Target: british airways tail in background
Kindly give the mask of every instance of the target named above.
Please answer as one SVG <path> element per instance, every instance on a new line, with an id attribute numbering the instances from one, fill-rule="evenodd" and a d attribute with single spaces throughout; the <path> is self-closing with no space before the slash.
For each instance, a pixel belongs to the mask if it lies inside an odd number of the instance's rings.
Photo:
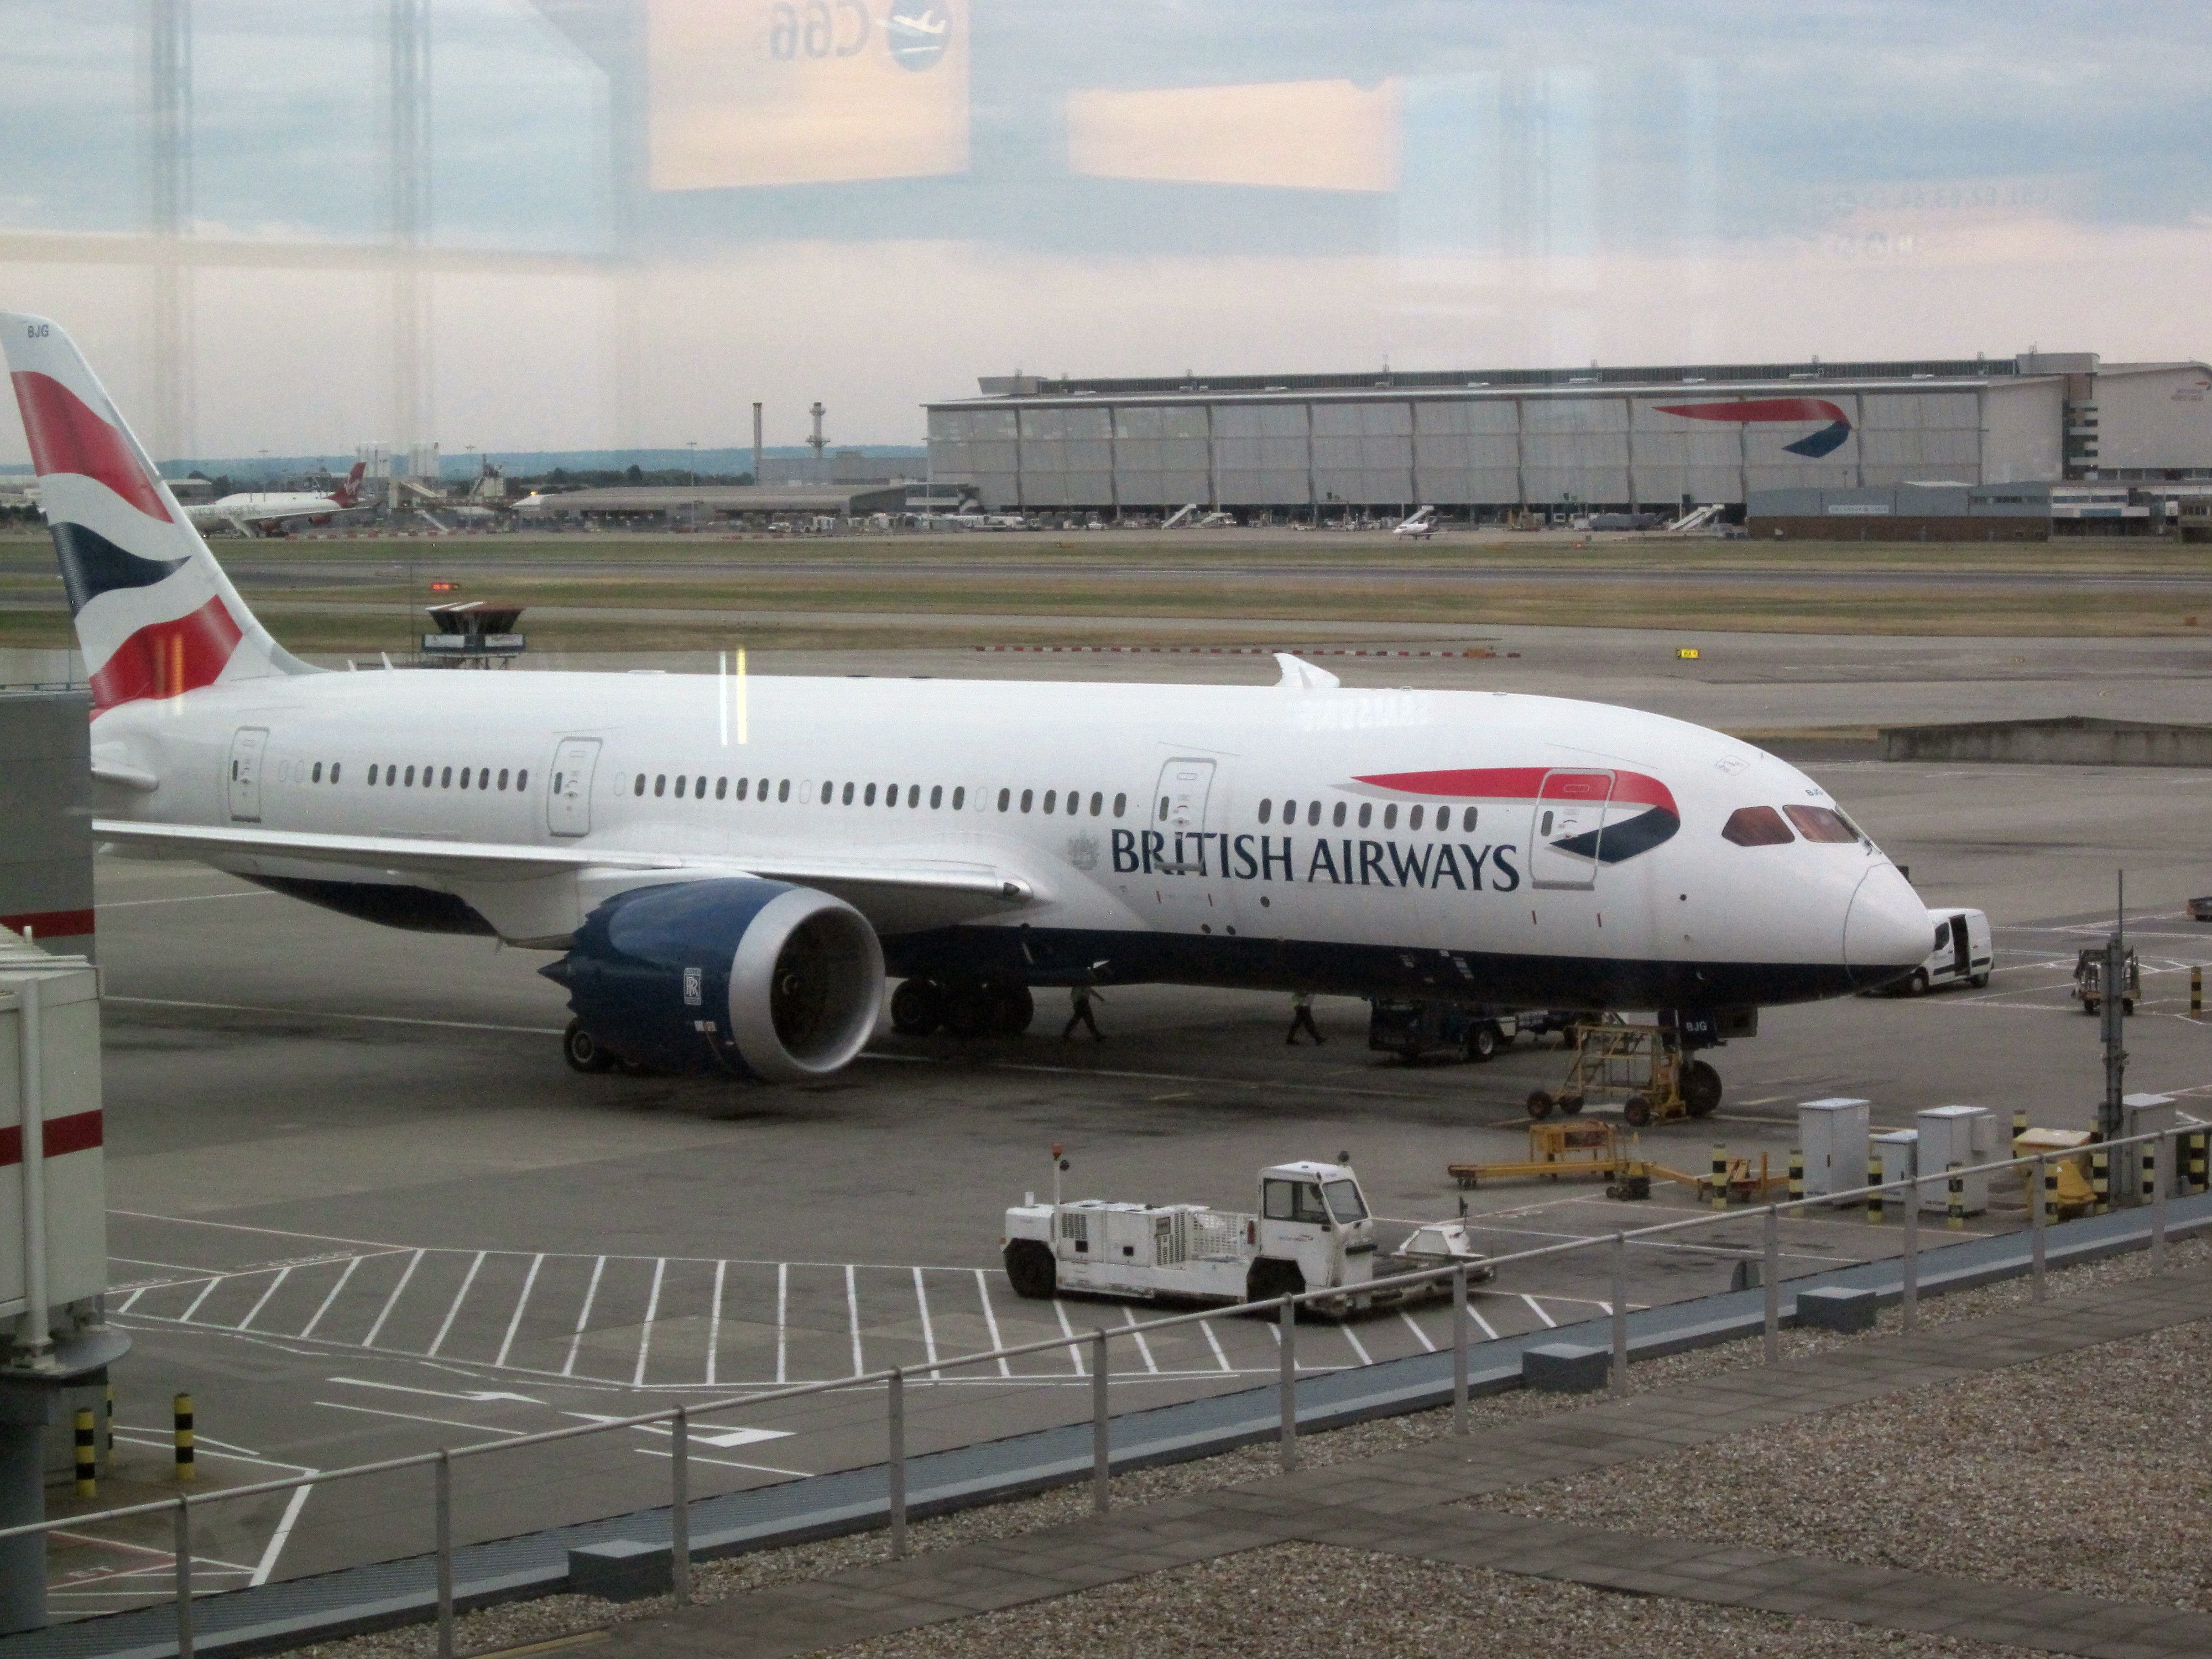
<path id="1" fill-rule="evenodd" d="M 1900 977 L 1928 955 L 1932 922 L 1906 881 L 1809 777 L 1729 736 L 1630 708 L 1492 691 L 1358 690 L 1290 656 L 1271 687 L 563 674 L 319 673 L 283 651 L 245 606 L 62 329 L 45 319 L 0 313 L 7 355 L 93 690 L 97 836 L 128 852 L 194 859 L 343 913 L 404 927 L 489 935 L 556 955 L 544 970 L 568 993 L 570 1064 L 720 1069 L 775 1081 L 822 1076 L 848 1065 L 878 1028 L 889 973 L 901 1030 L 1020 1030 L 1035 987 L 1146 981 L 1547 1007 L 1674 1011 L 1686 1029 L 1727 1012 L 1839 994 Z"/>

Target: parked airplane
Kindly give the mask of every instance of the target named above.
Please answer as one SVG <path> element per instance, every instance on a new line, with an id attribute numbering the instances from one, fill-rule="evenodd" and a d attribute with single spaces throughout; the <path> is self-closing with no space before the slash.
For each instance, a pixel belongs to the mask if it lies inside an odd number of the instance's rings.
<path id="1" fill-rule="evenodd" d="M 1664 717 L 1593 703 L 1495 692 L 1355 690 L 1289 654 L 1275 686 L 313 672 L 278 646 L 245 605 L 62 329 L 42 318 L 0 313 L 7 353 L 92 690 L 97 837 L 128 851 L 194 859 L 344 913 L 411 929 L 488 934 L 558 955 L 544 970 L 569 993 L 566 1056 L 577 1067 L 720 1068 L 774 1080 L 821 1077 L 851 1062 L 877 1027 L 887 972 L 904 980 L 891 1010 L 901 1030 L 1019 1030 L 1036 986 L 1145 981 L 1556 1007 L 1663 1009 L 1689 1017 L 1842 994 L 1909 973 L 1929 951 L 1930 920 L 1905 879 L 1809 777 L 1738 740 Z"/>
<path id="2" fill-rule="evenodd" d="M 244 536 L 266 536 L 299 522 L 325 524 L 334 514 L 359 505 L 359 487 L 365 472 L 365 464 L 356 460 L 343 483 L 329 493 L 303 491 L 232 494 L 213 502 L 183 508 L 189 522 L 198 530 L 228 526 Z"/>
<path id="3" fill-rule="evenodd" d="M 1426 540 L 1432 537 L 1438 526 L 1436 507 L 1425 505 L 1419 507 L 1411 515 L 1394 527 L 1393 535 L 1411 539 Z"/>

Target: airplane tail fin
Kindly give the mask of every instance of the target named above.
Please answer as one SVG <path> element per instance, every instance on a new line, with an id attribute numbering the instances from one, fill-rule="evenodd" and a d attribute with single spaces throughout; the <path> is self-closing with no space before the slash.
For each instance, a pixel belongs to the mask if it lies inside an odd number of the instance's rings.
<path id="1" fill-rule="evenodd" d="M 71 340 L 59 325 L 40 317 L 0 311 L 0 333 L 78 639 L 90 679 L 95 714 L 134 700 L 177 696 L 218 682 L 312 672 L 275 642 L 244 604 Z"/>
<path id="2" fill-rule="evenodd" d="M 342 507 L 350 507 L 356 505 L 359 498 L 359 487 L 365 475 L 366 463 L 357 459 L 350 470 L 343 483 L 333 490 L 332 500 Z"/>

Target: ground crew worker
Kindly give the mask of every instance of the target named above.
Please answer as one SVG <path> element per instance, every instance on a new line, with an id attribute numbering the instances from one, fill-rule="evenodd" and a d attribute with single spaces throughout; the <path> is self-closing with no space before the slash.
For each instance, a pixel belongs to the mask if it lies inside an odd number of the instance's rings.
<path id="1" fill-rule="evenodd" d="M 1103 1034 L 1096 1022 L 1092 1007 L 1095 993 L 1088 984 L 1079 983 L 1070 988 L 1072 1012 L 1062 1032 L 1063 1042 L 1071 1040 L 1079 1024 L 1088 1028 L 1096 1041 L 1103 1042 Z"/>
<path id="2" fill-rule="evenodd" d="M 1312 1015 L 1312 993 L 1300 990 L 1293 994 L 1293 1012 L 1290 1028 L 1285 1039 L 1287 1044 L 1296 1046 L 1302 1030 L 1318 1046 L 1325 1042 L 1325 1038 L 1317 1028 Z"/>

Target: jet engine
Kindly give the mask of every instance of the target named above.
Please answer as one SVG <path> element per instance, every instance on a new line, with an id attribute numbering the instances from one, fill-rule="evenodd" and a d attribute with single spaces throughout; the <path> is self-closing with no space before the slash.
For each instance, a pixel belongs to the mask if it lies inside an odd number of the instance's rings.
<path id="1" fill-rule="evenodd" d="M 620 1061 L 674 1073 L 720 1069 L 773 1082 L 798 1081 L 832 1074 L 854 1060 L 874 1030 L 884 989 L 884 963 L 876 933 L 858 910 L 827 893 L 767 880 L 736 877 L 640 887 L 616 896 L 589 914 L 563 958 L 539 970 L 569 992 L 568 1060 L 580 1070 L 603 1070 Z"/>

